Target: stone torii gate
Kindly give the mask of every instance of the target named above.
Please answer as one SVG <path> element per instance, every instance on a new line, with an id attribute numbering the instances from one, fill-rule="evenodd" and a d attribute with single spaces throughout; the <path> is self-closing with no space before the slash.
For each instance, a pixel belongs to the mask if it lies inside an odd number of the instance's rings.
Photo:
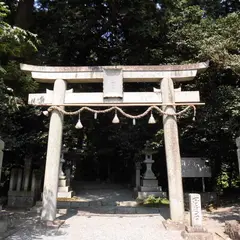
<path id="1" fill-rule="evenodd" d="M 154 66 L 107 66 L 85 67 L 57 67 L 37 66 L 21 64 L 21 70 L 31 72 L 32 78 L 41 83 L 50 83 L 54 84 L 53 91 L 48 90 L 43 94 L 29 94 L 29 104 L 43 106 L 57 106 L 63 108 L 67 106 L 155 106 L 160 105 L 166 114 L 163 116 L 164 136 L 168 178 L 170 209 L 170 216 L 173 221 L 182 222 L 184 218 L 184 210 L 183 193 L 181 169 L 181 161 L 176 116 L 172 115 L 176 113 L 176 105 L 195 105 L 200 104 L 199 91 L 189 91 L 185 92 L 178 89 L 174 89 L 173 82 L 191 81 L 197 73 L 203 71 L 208 67 L 208 63 L 196 63 L 198 64 Z M 51 113 L 49 129 L 45 174 L 43 194 L 43 199 L 42 220 L 48 220 L 53 221 L 56 217 L 59 166 L 62 143 L 63 115 L 60 111 L 54 109 Z M 162 89 L 156 89 L 152 92 L 123 92 L 123 82 L 155 82 L 160 83 Z M 74 93 L 73 90 L 67 90 L 67 83 L 96 83 L 103 82 L 103 92 L 93 93 Z"/>

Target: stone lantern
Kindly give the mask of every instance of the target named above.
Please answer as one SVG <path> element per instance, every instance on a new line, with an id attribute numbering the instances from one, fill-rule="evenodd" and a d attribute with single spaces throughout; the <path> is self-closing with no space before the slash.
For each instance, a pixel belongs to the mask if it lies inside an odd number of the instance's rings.
<path id="1" fill-rule="evenodd" d="M 141 152 L 145 155 L 145 159 L 143 163 L 147 164 L 146 165 L 146 170 L 143 176 L 141 190 L 142 191 L 138 192 L 138 197 L 141 198 L 145 198 L 151 195 L 158 197 L 166 197 L 166 193 L 162 192 L 162 187 L 160 186 L 158 186 L 158 181 L 153 171 L 152 170 L 152 165 L 154 162 L 152 155 L 158 152 L 154 150 L 153 149 L 150 145 L 149 141 L 147 141 L 145 147 L 145 149 Z"/>

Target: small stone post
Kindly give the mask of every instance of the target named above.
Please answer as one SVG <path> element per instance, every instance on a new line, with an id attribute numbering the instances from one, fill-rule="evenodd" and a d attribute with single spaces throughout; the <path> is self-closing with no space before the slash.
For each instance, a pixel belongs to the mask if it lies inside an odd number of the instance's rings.
<path id="1" fill-rule="evenodd" d="M 51 114 L 49 129 L 48 142 L 46 162 L 45 171 L 44 185 L 43 194 L 43 206 L 42 210 L 41 219 L 44 220 L 52 221 L 56 218 L 57 202 L 58 183 L 60 158 L 61 153 L 62 141 L 63 120 L 63 116 L 58 110 L 53 110 Z M 66 86 L 66 82 L 62 79 L 58 79 L 54 81 L 53 98 L 53 105 L 63 104 L 65 99 Z"/>
<path id="2" fill-rule="evenodd" d="M 9 187 L 9 191 L 17 190 L 16 189 L 16 182 L 18 173 L 18 169 L 14 168 L 12 168 L 11 171 L 11 173 Z"/>
<path id="3" fill-rule="evenodd" d="M 1 182 L 1 177 L 2 171 L 3 157 L 4 143 L 0 138 L 0 184 Z"/>
<path id="4" fill-rule="evenodd" d="M 70 186 L 71 178 L 71 169 L 69 168 L 68 167 L 65 171 L 66 178 L 67 182 L 67 186 Z"/>
<path id="5" fill-rule="evenodd" d="M 202 188 L 203 194 L 205 191 L 205 179 L 206 178 L 202 177 Z"/>
<path id="6" fill-rule="evenodd" d="M 201 198 L 200 194 L 189 194 L 189 198 L 190 212 L 190 224 L 192 227 L 199 228 L 199 229 L 202 228 L 202 220 L 201 203 Z"/>
<path id="7" fill-rule="evenodd" d="M 30 191 L 35 193 L 36 189 L 36 175 L 34 170 L 32 173 L 31 189 L 32 190 Z"/>
<path id="8" fill-rule="evenodd" d="M 30 158 L 26 158 L 25 160 L 24 169 L 24 183 L 23 185 L 24 191 L 28 191 L 29 185 L 30 176 L 31 172 L 31 160 Z"/>
<path id="9" fill-rule="evenodd" d="M 35 177 L 36 180 L 34 181 L 36 182 L 35 185 L 36 185 L 35 190 L 36 200 L 40 199 L 41 194 L 42 190 L 41 186 L 42 180 L 42 176 L 41 172 L 37 171 L 34 171 Z"/>
<path id="10" fill-rule="evenodd" d="M 135 189 L 137 192 L 140 188 L 141 184 L 140 180 L 141 180 L 140 172 L 141 168 L 141 162 L 137 162 L 135 163 L 136 171 L 136 184 L 135 182 L 136 186 L 135 184 Z"/>
<path id="11" fill-rule="evenodd" d="M 240 173 L 240 135 L 237 139 L 236 137 L 237 152 L 238 159 L 239 169 L 239 175 Z"/>
<path id="12" fill-rule="evenodd" d="M 167 165 L 168 177 L 169 199 L 170 201 L 170 214 L 171 220 L 178 222 L 184 222 L 184 211 L 183 190 L 182 179 L 181 162 L 178 133 L 177 121 L 175 116 L 167 115 L 163 115 L 164 140 L 165 144 L 166 161 Z M 175 104 L 175 96 L 173 82 L 171 78 L 163 78 L 161 82 L 162 104 L 166 103 Z M 170 105 L 163 105 L 163 111 L 169 114 L 173 114 L 176 112 L 174 106 Z"/>
<path id="13" fill-rule="evenodd" d="M 17 189 L 15 190 L 20 191 L 21 190 L 22 182 L 22 169 L 18 169 L 17 182 Z"/>

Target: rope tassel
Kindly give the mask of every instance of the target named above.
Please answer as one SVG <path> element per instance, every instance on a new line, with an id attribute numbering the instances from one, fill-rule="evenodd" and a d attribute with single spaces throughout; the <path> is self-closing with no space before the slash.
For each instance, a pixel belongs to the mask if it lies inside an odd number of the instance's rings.
<path id="1" fill-rule="evenodd" d="M 46 111 L 41 112 L 43 113 L 43 115 L 48 116 L 49 116 L 49 111 L 46 110 Z"/>
<path id="2" fill-rule="evenodd" d="M 155 118 L 153 116 L 152 111 L 149 119 L 148 124 L 155 124 L 156 122 Z"/>
<path id="3" fill-rule="evenodd" d="M 77 124 L 75 126 L 76 129 L 80 129 L 84 127 L 83 126 L 80 119 L 80 112 L 79 114 L 79 118 Z"/>
<path id="4" fill-rule="evenodd" d="M 112 123 L 117 124 L 120 122 L 120 121 L 117 115 L 117 110 L 115 110 L 115 115 L 112 121 Z"/>

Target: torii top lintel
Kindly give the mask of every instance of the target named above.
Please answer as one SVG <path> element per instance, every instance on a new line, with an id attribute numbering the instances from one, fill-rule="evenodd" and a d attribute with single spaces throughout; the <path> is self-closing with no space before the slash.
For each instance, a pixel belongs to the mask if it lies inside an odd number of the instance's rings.
<path id="1" fill-rule="evenodd" d="M 24 64 L 20 64 L 21 70 L 31 72 L 32 76 L 36 81 L 40 82 L 49 83 L 53 83 L 57 79 L 63 79 L 70 83 L 82 83 L 99 82 L 103 82 L 104 75 L 104 71 L 111 70 L 121 71 L 122 77 L 124 82 L 157 82 L 163 78 L 171 78 L 175 81 L 190 81 L 195 77 L 197 73 L 205 70 L 208 66 L 208 62 L 204 62 L 200 63 L 193 64 L 175 65 L 146 65 L 142 66 L 138 65 L 132 66 L 84 66 L 76 67 L 54 66 L 39 66 Z"/>

